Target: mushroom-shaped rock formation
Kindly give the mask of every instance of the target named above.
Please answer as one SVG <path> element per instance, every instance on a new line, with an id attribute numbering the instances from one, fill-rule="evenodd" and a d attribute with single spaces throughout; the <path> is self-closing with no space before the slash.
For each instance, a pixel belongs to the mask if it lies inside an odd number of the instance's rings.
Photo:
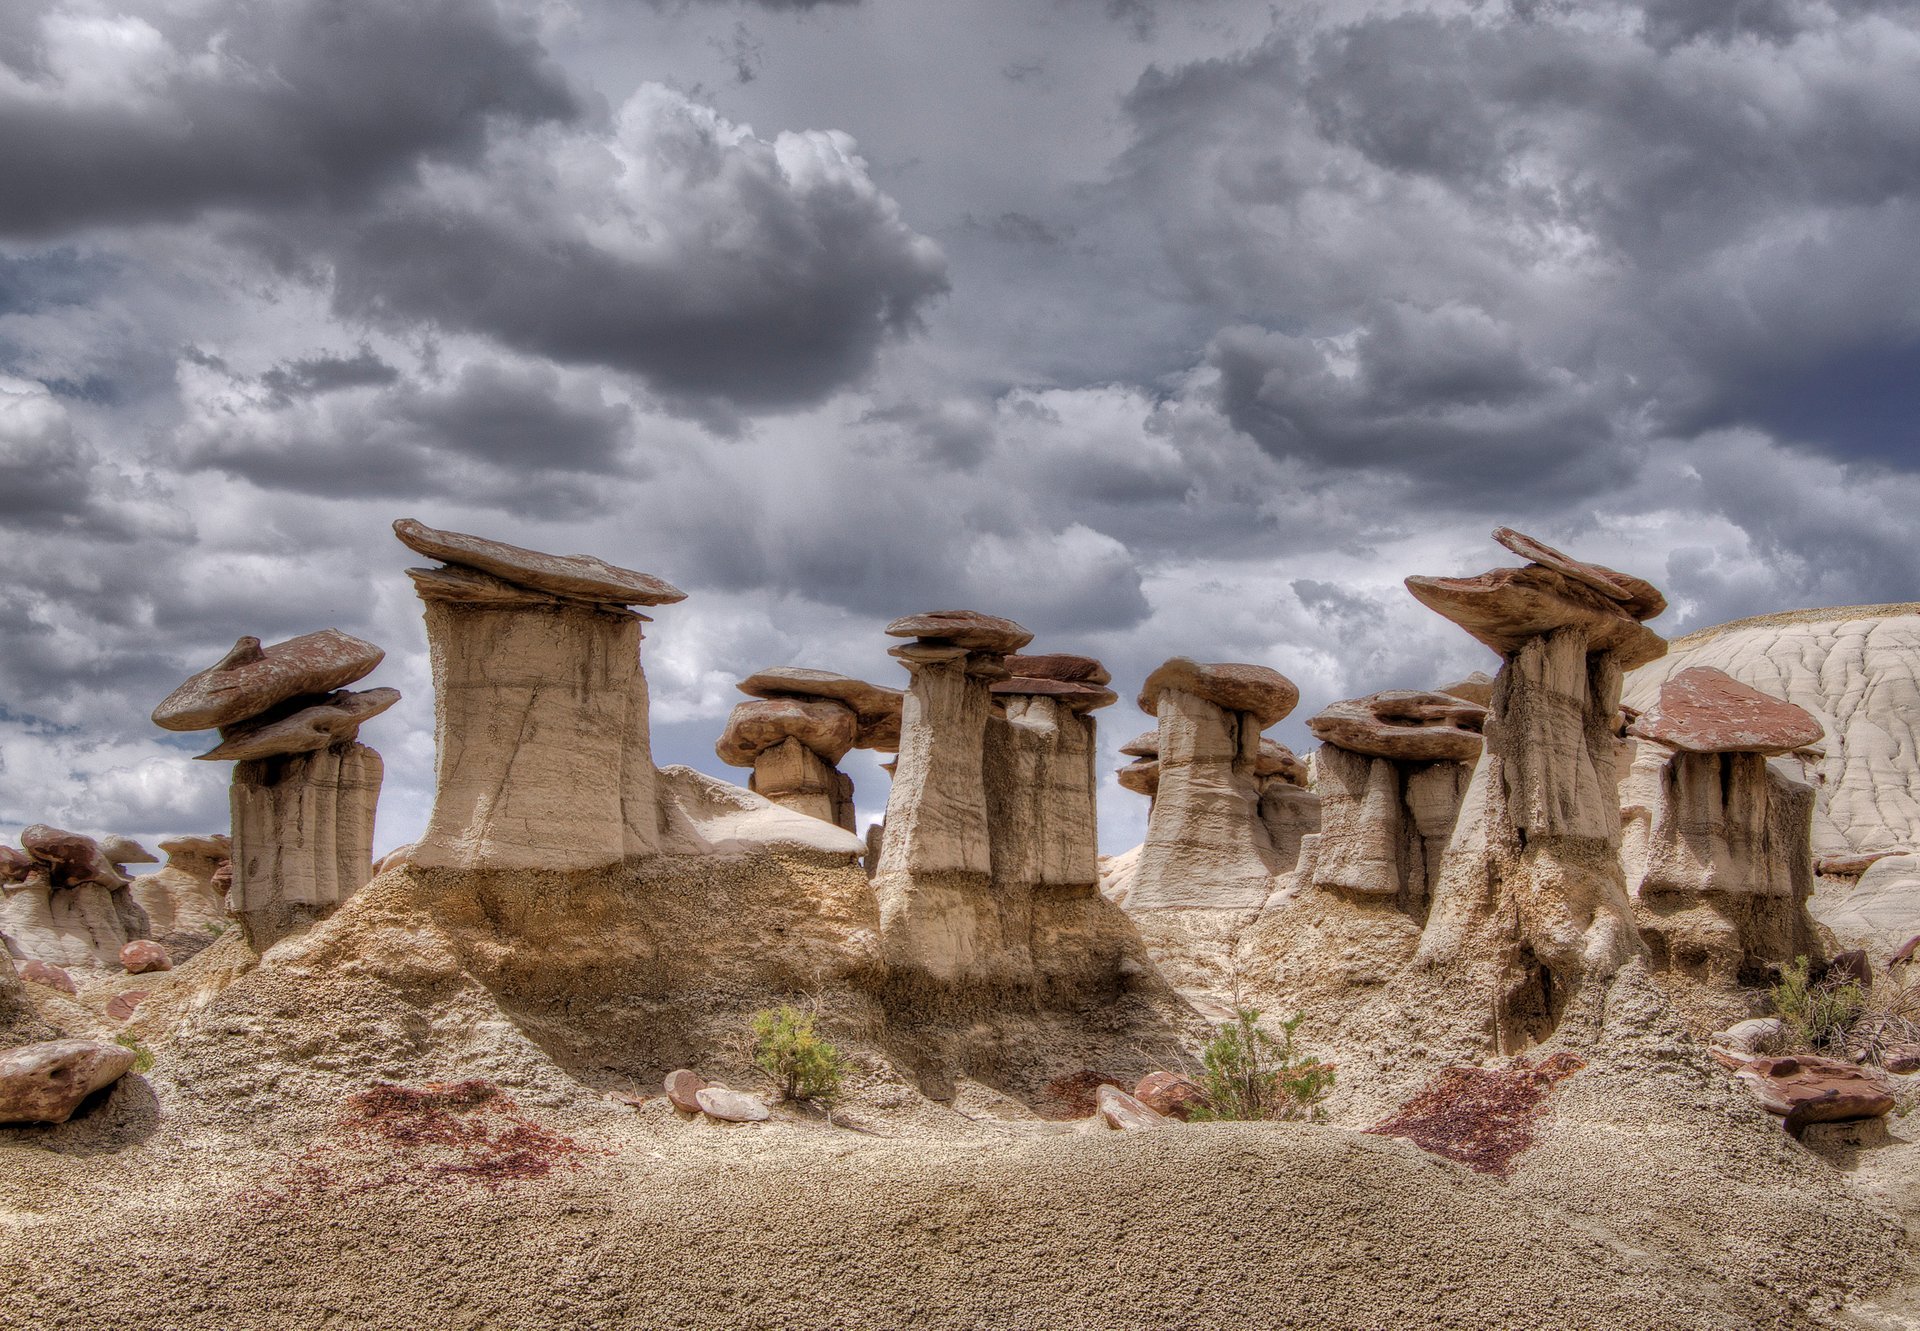
<path id="1" fill-rule="evenodd" d="M 1309 765 L 1278 741 L 1261 737 L 1253 769 L 1260 794 L 1259 813 L 1272 841 L 1274 861 L 1282 869 L 1296 862 L 1304 839 L 1320 830 L 1320 796 L 1309 789 Z M 1120 786 L 1153 799 L 1157 796 L 1160 778 L 1158 729 L 1141 734 L 1121 747 L 1120 753 L 1136 757 L 1136 761 L 1116 771 Z"/>
<path id="2" fill-rule="evenodd" d="M 1275 873 L 1288 866 L 1263 815 L 1263 782 L 1291 785 L 1280 776 L 1261 777 L 1261 730 L 1285 717 L 1298 701 L 1297 687 L 1273 669 L 1251 664 L 1206 664 L 1176 656 L 1150 674 L 1138 701 L 1143 710 L 1158 717 L 1158 781 L 1146 837 L 1126 905 L 1132 912 L 1179 907 L 1256 908 L 1264 901 Z M 1291 828 L 1300 821 L 1297 810 L 1280 808 L 1277 800 L 1274 813 Z M 1291 833 L 1296 849 L 1300 831 Z"/>
<path id="3" fill-rule="evenodd" d="M 412 859 L 420 867 L 585 870 L 660 851 L 665 816 L 651 754 L 648 695 L 640 658 L 642 616 L 628 607 L 677 603 L 685 595 L 658 578 L 581 555 L 557 556 L 401 519 L 393 527 L 404 545 L 449 567 L 408 570 L 424 608 L 435 689 L 437 780 L 433 811 Z"/>
<path id="4" fill-rule="evenodd" d="M 1012 676 L 989 686 L 994 699 L 1004 705 L 1004 714 L 989 721 L 986 756 L 995 879 L 1037 887 L 1091 887 L 1097 883 L 1095 725 L 1088 713 L 1117 701 L 1117 695 L 1103 685 L 1109 674 L 1098 661 L 1087 657 L 1058 654 L 1006 658 Z"/>
<path id="5" fill-rule="evenodd" d="M 159 857 L 136 841 L 123 835 L 111 834 L 99 840 L 99 849 L 120 878 L 127 879 L 124 869 L 126 864 L 159 863 Z"/>
<path id="6" fill-rule="evenodd" d="M 855 744 L 859 724 L 855 710 L 845 703 L 824 698 L 777 697 L 744 702 L 734 707 L 716 747 L 717 756 L 730 765 L 754 769 L 748 788 L 781 805 L 853 831 L 852 782 L 836 765 Z"/>
<path id="7" fill-rule="evenodd" d="M 1471 762 L 1479 758 L 1488 708 L 1441 692 L 1391 691 L 1333 704 L 1306 723 L 1315 737 L 1353 753 L 1417 763 L 1442 761 Z"/>
<path id="8" fill-rule="evenodd" d="M 220 662 L 188 679 L 153 710 L 153 723 L 167 730 L 188 732 L 229 726 L 263 716 L 290 699 L 311 697 L 341 689 L 370 673 L 385 658 L 382 648 L 330 628 L 263 648 L 258 637 L 243 636 Z"/>
<path id="9" fill-rule="evenodd" d="M 218 664 L 191 677 L 156 708 L 152 718 L 165 729 L 192 731 L 218 725 L 222 742 L 202 758 L 235 761 L 230 793 L 233 833 L 231 910 L 258 949 L 328 914 L 370 879 L 372 835 L 384 766 L 375 750 L 356 742 L 360 724 L 399 699 L 396 690 L 342 691 L 374 669 L 385 656 L 381 648 L 330 628 L 263 648 L 257 638 L 243 637 Z"/>
<path id="10" fill-rule="evenodd" d="M 759 670 L 738 685 L 741 691 L 765 702 L 737 707 L 720 742 L 719 757 L 733 765 L 755 767 L 750 788 L 779 803 L 855 831 L 854 784 L 836 765 L 850 747 L 894 753 L 898 749 L 904 692 L 831 672 L 785 665 Z M 822 737 L 790 746 L 777 718 L 788 713 L 754 709 L 794 707 L 817 708 L 811 728 Z M 854 728 L 843 737 L 840 716 L 851 716 Z M 776 735 L 780 738 L 772 744 L 755 737 Z"/>
<path id="11" fill-rule="evenodd" d="M 1629 726 L 1633 755 L 1619 792 L 1624 823 L 1622 857 L 1642 936 L 1652 946 L 1656 966 L 1731 992 L 1764 966 L 1821 950 L 1807 905 L 1813 889 L 1813 789 L 1767 758 L 1801 749 L 1822 737 L 1822 725 L 1804 709 L 1754 690 L 1713 668 L 1697 667 L 1676 673 L 1662 684 L 1654 707 Z"/>
<path id="12" fill-rule="evenodd" d="M 1579 561 L 1504 528 L 1495 539 L 1535 562 L 1467 578 L 1409 577 L 1412 595 L 1503 655 L 1485 726 L 1485 750 L 1464 798 L 1435 889 L 1418 956 L 1427 967 L 1465 967 L 1460 983 L 1489 991 L 1497 1047 L 1518 1049 L 1547 1036 L 1576 1011 L 1582 1024 L 1597 1022 L 1604 982 L 1642 948 L 1619 857 L 1621 824 L 1616 781 L 1616 741 L 1622 672 L 1665 652 L 1665 641 L 1640 622 L 1664 607 L 1659 593 L 1640 579 Z"/>
<path id="13" fill-rule="evenodd" d="M 1102 701 L 1081 690 L 1101 690 L 1098 663 L 1077 657 L 1081 681 L 1025 673 L 1013 690 L 994 695 L 992 685 L 1015 680 L 1006 659 L 1032 636 L 1011 620 L 956 610 L 906 617 L 887 626 L 889 635 L 914 638 L 890 652 L 910 670 L 898 758 L 874 874 L 885 951 L 896 975 L 944 987 L 1056 992 L 1086 979 L 1111 984 L 1119 956 L 1099 953 L 1097 915 L 1107 908 L 1096 892 L 1098 877 L 1093 811 L 1095 731 L 1089 708 Z M 1032 669 L 1059 674 L 1062 656 Z M 1054 692 L 1055 684 L 1073 685 L 1070 696 Z"/>
<path id="14" fill-rule="evenodd" d="M 9 881 L 0 895 L 0 929 L 22 958 L 65 968 L 118 966 L 119 950 L 130 941 L 148 936 L 148 919 L 128 890 L 128 883 L 94 839 L 38 823 L 23 830 L 21 851 L 7 857 Z"/>
<path id="15" fill-rule="evenodd" d="M 754 697 L 769 699 L 784 698 L 823 699 L 847 704 L 856 714 L 858 727 L 853 747 L 891 753 L 898 750 L 904 694 L 900 689 L 872 684 L 858 679 L 826 671 L 790 666 L 765 668 L 738 684 L 740 691 Z"/>
<path id="16" fill-rule="evenodd" d="M 315 751 L 356 738 L 360 725 L 399 702 L 401 694 L 394 688 L 378 688 L 359 692 L 341 691 L 326 695 L 325 699 L 284 715 L 275 713 L 223 728 L 223 742 L 198 758 L 205 760 L 239 761 Z"/>
<path id="17" fill-rule="evenodd" d="M 1385 899 L 1415 918 L 1424 917 L 1471 773 L 1482 747 L 1487 708 L 1444 692 L 1391 691 L 1333 704 L 1308 721 L 1308 729 L 1324 742 L 1315 760 L 1321 798 L 1320 834 L 1302 864 L 1302 880 L 1318 887 Z"/>
<path id="18" fill-rule="evenodd" d="M 153 939 L 163 945 L 176 965 L 210 944 L 227 919 L 224 892 L 213 885 L 214 873 L 231 860 L 231 839 L 223 834 L 167 838 L 158 843 L 166 861 L 158 871 L 135 878 L 129 892 L 147 915 Z"/>
<path id="19" fill-rule="evenodd" d="M 1169 659 L 1149 675 L 1136 701 L 1142 711 L 1158 717 L 1161 698 L 1170 691 L 1190 694 L 1225 711 L 1248 714 L 1255 722 L 1257 731 L 1267 729 L 1291 713 L 1298 702 L 1298 689 L 1288 678 L 1265 666 L 1235 663 L 1201 663 L 1181 656 Z"/>
<path id="20" fill-rule="evenodd" d="M 884 631 L 890 636 L 915 639 L 923 643 L 949 645 L 985 655 L 1003 657 L 1032 641 L 1033 634 L 1011 620 L 967 610 L 948 610 L 903 617 L 890 623 Z"/>

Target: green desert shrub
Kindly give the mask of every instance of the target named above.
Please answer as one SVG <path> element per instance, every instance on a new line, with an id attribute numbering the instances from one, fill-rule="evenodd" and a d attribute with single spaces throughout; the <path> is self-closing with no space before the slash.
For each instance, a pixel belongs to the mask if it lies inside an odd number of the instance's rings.
<path id="1" fill-rule="evenodd" d="M 1278 1039 L 1260 1026 L 1258 1009 L 1237 1008 L 1234 1020 L 1223 1024 L 1203 1052 L 1200 1082 L 1207 1101 L 1192 1113 L 1196 1120 L 1233 1121 L 1316 1118 L 1322 1116 L 1320 1104 L 1334 1085 L 1334 1066 L 1296 1053 L 1293 1036 L 1304 1014 L 1296 1013 L 1281 1024 Z"/>
<path id="2" fill-rule="evenodd" d="M 773 1079 L 783 1100 L 809 1100 L 830 1101 L 838 1095 L 845 1071 L 845 1059 L 832 1044 L 816 1035 L 814 1013 L 783 1004 L 779 1008 L 757 1011 L 750 1019 L 753 1041 L 752 1064 Z"/>
<path id="3" fill-rule="evenodd" d="M 1837 977 L 1815 983 L 1810 980 L 1810 960 L 1801 955 L 1783 969 L 1780 981 L 1770 989 L 1774 1013 L 1781 1019 L 1790 1049 L 1844 1053 L 1850 1031 L 1868 1007 L 1868 993 L 1857 983 Z"/>
<path id="4" fill-rule="evenodd" d="M 145 1073 L 154 1067 L 154 1057 L 151 1051 L 136 1038 L 130 1034 L 123 1033 L 115 1037 L 115 1043 L 132 1051 L 135 1057 L 131 1070 L 136 1073 Z"/>

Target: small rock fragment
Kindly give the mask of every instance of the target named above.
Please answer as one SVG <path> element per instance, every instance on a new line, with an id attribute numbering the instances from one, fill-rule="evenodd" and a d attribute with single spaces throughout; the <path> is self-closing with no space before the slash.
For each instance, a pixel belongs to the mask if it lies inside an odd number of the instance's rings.
<path id="1" fill-rule="evenodd" d="M 698 1092 L 708 1087 L 708 1083 L 690 1070 L 678 1069 L 668 1074 L 663 1083 L 665 1094 L 675 1108 L 688 1113 L 699 1113 L 702 1107 L 697 1098 Z"/>
<path id="2" fill-rule="evenodd" d="M 1117 1087 L 1102 1086 L 1097 1093 L 1096 1105 L 1099 1115 L 1110 1127 L 1124 1131 L 1141 1131 L 1157 1129 L 1167 1122 L 1166 1117 Z"/>
<path id="3" fill-rule="evenodd" d="M 765 1103 L 754 1095 L 716 1086 L 707 1086 L 697 1091 L 695 1096 L 699 1109 L 712 1118 L 733 1122 L 757 1122 L 769 1119 L 772 1114 Z"/>
<path id="4" fill-rule="evenodd" d="M 0 1123 L 65 1123 L 88 1096 L 112 1083 L 133 1067 L 135 1056 L 133 1049 L 74 1038 L 26 1045 L 0 1054 Z"/>
<path id="5" fill-rule="evenodd" d="M 164 947 L 152 940 L 138 939 L 128 943 L 121 948 L 119 955 L 121 965 L 130 973 L 141 973 L 171 970 L 172 963 Z"/>
<path id="6" fill-rule="evenodd" d="M 116 1021 L 124 1021 L 130 1018 L 144 1000 L 151 995 L 149 990 L 129 990 L 117 995 L 106 1004 L 105 1011 L 107 1016 Z"/>

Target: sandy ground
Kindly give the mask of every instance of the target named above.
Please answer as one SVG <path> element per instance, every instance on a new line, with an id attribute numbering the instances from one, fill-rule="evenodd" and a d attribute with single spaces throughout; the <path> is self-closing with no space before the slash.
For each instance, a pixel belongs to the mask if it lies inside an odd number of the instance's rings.
<path id="1" fill-rule="evenodd" d="M 1159 992 L 1088 996 L 1079 1007 L 895 1013 L 864 972 L 858 886 L 832 873 L 785 865 L 779 874 L 650 885 L 540 881 L 484 889 L 404 875 L 384 877 L 328 923 L 256 960 L 230 937 L 172 973 L 100 982 L 74 1000 L 36 993 L 43 1014 L 67 1030 L 113 1029 L 97 1012 L 116 988 L 153 992 L 128 1025 L 155 1060 L 62 1127 L 0 1129 L 0 1328 L 1042 1327 L 1891 1328 L 1920 1326 L 1908 1222 L 1920 1217 L 1920 1147 L 1907 1120 L 1790 1140 L 1710 1064 L 1645 983 L 1617 984 L 1587 1066 L 1553 1090 L 1537 1144 L 1506 1178 L 1474 1173 L 1401 1140 L 1364 1134 L 1381 1095 L 1354 1096 L 1330 1124 L 1186 1125 L 1127 1135 L 1036 1114 L 1044 1081 L 1091 1066 L 1130 1076 L 1171 1059 L 1198 1028 Z M 831 1116 L 789 1107 L 769 1124 L 725 1125 L 678 1115 L 662 1097 L 626 1104 L 677 1062 L 755 1089 L 735 1035 L 751 1006 L 803 993 L 820 1001 L 824 1025 L 856 1058 L 850 1094 Z M 382 1082 L 411 1086 L 485 1079 L 476 1101 L 374 1112 Z M 1334 1048 L 1344 1077 L 1367 1077 L 1367 1050 Z"/>

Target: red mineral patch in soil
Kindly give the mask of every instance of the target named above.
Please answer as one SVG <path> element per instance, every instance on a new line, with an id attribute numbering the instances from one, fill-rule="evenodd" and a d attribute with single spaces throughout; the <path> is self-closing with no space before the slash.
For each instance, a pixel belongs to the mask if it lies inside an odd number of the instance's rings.
<path id="1" fill-rule="evenodd" d="M 1373 1134 L 1402 1137 L 1433 1153 L 1480 1172 L 1503 1176 L 1510 1172 L 1516 1158 L 1535 1143 L 1534 1129 L 1544 1113 L 1546 1097 L 1557 1082 L 1587 1066 L 1583 1060 L 1569 1053 L 1557 1053 L 1534 1066 L 1522 1057 L 1504 1069 L 1457 1067 L 1444 1069 L 1416 1096 L 1391 1117 L 1366 1131 Z"/>
<path id="2" fill-rule="evenodd" d="M 476 1080 L 411 1087 L 381 1083 L 348 1098 L 333 1126 L 292 1161 L 280 1182 L 247 1192 L 246 1200 L 269 1207 L 322 1193 L 365 1193 L 399 1185 L 414 1189 L 470 1179 L 495 1188 L 507 1182 L 546 1178 L 560 1163 L 576 1169 L 586 1149 L 572 1138 L 554 1132 L 523 1116 L 512 1098 L 491 1082 Z"/>

